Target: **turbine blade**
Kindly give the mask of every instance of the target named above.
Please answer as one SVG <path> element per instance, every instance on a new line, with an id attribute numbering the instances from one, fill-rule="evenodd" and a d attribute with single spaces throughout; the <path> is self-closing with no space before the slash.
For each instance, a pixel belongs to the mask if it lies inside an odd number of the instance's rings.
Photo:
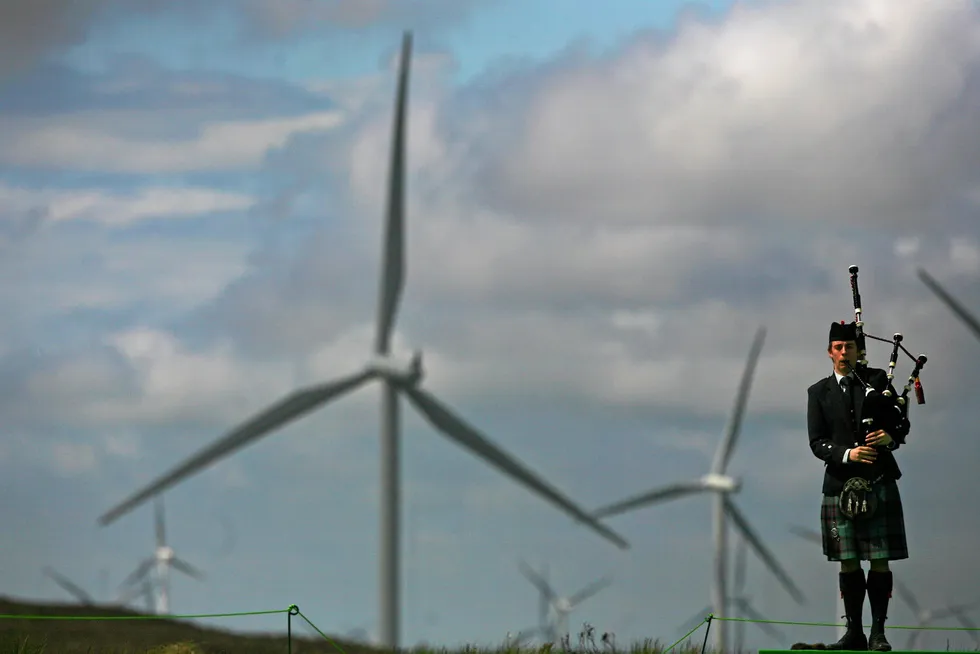
<path id="1" fill-rule="evenodd" d="M 802 593 L 793 582 L 773 555 L 766 547 L 750 526 L 745 518 L 728 496 L 723 497 L 725 510 L 743 536 L 786 589 L 793 598 L 801 605 L 805 604 L 805 599 Z"/>
<path id="2" fill-rule="evenodd" d="M 593 516 L 597 518 L 619 514 L 658 502 L 682 496 L 707 491 L 706 485 L 699 481 L 691 481 L 672 484 L 640 494 L 619 502 L 602 507 L 593 512 Z"/>
<path id="3" fill-rule="evenodd" d="M 44 567 L 43 572 L 63 589 L 74 597 L 82 604 L 87 606 L 94 605 L 94 599 L 79 586 L 67 578 L 50 567 Z"/>
<path id="4" fill-rule="evenodd" d="M 951 605 L 934 613 L 931 620 L 938 620 L 952 617 L 974 608 L 980 606 L 980 602 L 972 602 L 954 605 Z"/>
<path id="5" fill-rule="evenodd" d="M 569 603 L 573 608 L 578 606 L 582 602 L 591 597 L 603 589 L 612 584 L 612 577 L 606 576 L 594 582 L 573 595 L 569 599 Z"/>
<path id="6" fill-rule="evenodd" d="M 387 206 L 379 300 L 378 319 L 375 347 L 376 353 L 383 355 L 389 352 L 391 334 L 404 284 L 405 271 L 404 254 L 405 139 L 405 125 L 412 40 L 411 34 L 406 32 L 403 37 L 393 127 L 391 156 L 389 173 Z"/>
<path id="7" fill-rule="evenodd" d="M 923 283 L 933 291 L 973 333 L 980 340 L 980 321 L 972 314 L 959 302 L 941 287 L 939 283 L 926 272 L 923 268 L 918 268 L 918 275 Z"/>
<path id="8" fill-rule="evenodd" d="M 966 628 L 970 630 L 970 635 L 974 642 L 980 644 L 980 634 L 977 626 L 974 622 L 961 612 L 957 612 L 956 615 L 957 620 Z"/>
<path id="9" fill-rule="evenodd" d="M 767 619 L 753 608 L 749 602 L 743 599 L 734 600 L 746 617 L 752 620 L 762 621 Z M 756 622 L 755 624 L 762 630 L 772 637 L 777 640 L 785 640 L 782 633 L 771 625 L 764 622 Z"/>
<path id="10" fill-rule="evenodd" d="M 433 426 L 447 436 L 536 493 L 545 498 L 622 549 L 629 549 L 629 544 L 623 538 L 598 521 L 556 489 L 509 454 L 494 445 L 474 428 L 466 423 L 428 393 L 420 388 L 406 385 L 402 388 L 416 408 L 424 415 Z"/>
<path id="11" fill-rule="evenodd" d="M 813 530 L 798 526 L 791 526 L 789 529 L 790 532 L 806 540 L 818 543 L 822 543 L 822 538 L 821 534 Z"/>
<path id="12" fill-rule="evenodd" d="M 897 592 L 899 596 L 913 612 L 916 616 L 917 620 L 922 613 L 921 607 L 911 591 L 907 586 L 898 579 L 894 579 L 893 582 L 894 588 Z"/>
<path id="13" fill-rule="evenodd" d="M 735 555 L 735 564 L 733 590 L 733 595 L 740 597 L 744 589 L 747 561 L 747 545 L 744 537 L 739 537 L 736 544 Z"/>
<path id="14" fill-rule="evenodd" d="M 539 618 L 538 622 L 543 634 L 547 633 L 548 623 L 548 617 L 553 601 L 557 601 L 545 593 L 539 593 Z M 541 569 L 542 571 L 540 577 L 550 590 L 549 573 L 548 563 L 544 563 Z M 551 596 L 557 597 L 552 588 Z"/>
<path id="15" fill-rule="evenodd" d="M 732 414 L 723 439 L 716 451 L 716 455 L 712 465 L 711 472 L 720 475 L 724 473 L 730 460 L 741 429 L 741 425 L 748 400 L 752 382 L 759 357 L 763 346 L 766 333 L 765 327 L 760 327 L 757 331 L 750 349 L 748 360 L 741 380 Z"/>
<path id="16" fill-rule="evenodd" d="M 522 574 L 526 578 L 547 598 L 549 602 L 553 603 L 558 601 L 558 596 L 546 580 L 522 560 L 519 564 L 519 569 Z"/>
<path id="17" fill-rule="evenodd" d="M 378 373 L 368 370 L 320 385 L 293 392 L 276 404 L 254 416 L 246 422 L 136 493 L 100 517 L 98 521 L 102 526 L 107 525 L 145 501 L 199 470 L 208 466 L 248 444 L 296 419 L 323 404 L 355 389 L 374 377 Z"/>
<path id="18" fill-rule="evenodd" d="M 136 587 L 132 587 L 121 592 L 117 596 L 116 603 L 120 605 L 126 605 L 142 593 L 142 589 Z"/>
<path id="19" fill-rule="evenodd" d="M 196 579 L 202 582 L 205 578 L 204 573 L 187 562 L 175 556 L 171 561 L 174 568 L 188 576 Z"/>
<path id="20" fill-rule="evenodd" d="M 141 562 L 141 564 L 123 580 L 120 585 L 121 588 L 128 586 L 142 579 L 151 569 L 156 562 L 155 558 L 151 557 Z"/>
<path id="21" fill-rule="evenodd" d="M 155 499 L 155 510 L 156 542 L 158 547 L 162 547 L 166 545 L 166 539 L 164 517 L 164 510 L 162 498 L 158 495 Z"/>

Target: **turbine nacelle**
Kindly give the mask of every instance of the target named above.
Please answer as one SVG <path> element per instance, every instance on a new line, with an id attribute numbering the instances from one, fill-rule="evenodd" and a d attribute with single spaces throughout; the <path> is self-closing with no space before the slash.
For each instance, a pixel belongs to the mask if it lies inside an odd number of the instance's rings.
<path id="1" fill-rule="evenodd" d="M 156 549 L 156 559 L 159 561 L 169 561 L 173 560 L 174 556 L 174 551 L 171 547 L 167 546 L 161 546 Z"/>
<path id="2" fill-rule="evenodd" d="M 422 364 L 422 351 L 415 351 L 407 362 L 403 358 L 386 355 L 376 355 L 371 358 L 366 365 L 367 370 L 393 382 L 413 387 L 419 383 L 424 375 Z"/>
<path id="3" fill-rule="evenodd" d="M 566 614 L 571 613 L 574 608 L 568 598 L 563 597 L 557 600 L 554 605 L 557 612 L 562 614 Z"/>
<path id="4" fill-rule="evenodd" d="M 741 479 L 737 479 L 729 476 L 711 473 L 702 476 L 700 480 L 707 490 L 726 493 L 734 493 L 739 491 L 742 487 L 742 483 Z"/>

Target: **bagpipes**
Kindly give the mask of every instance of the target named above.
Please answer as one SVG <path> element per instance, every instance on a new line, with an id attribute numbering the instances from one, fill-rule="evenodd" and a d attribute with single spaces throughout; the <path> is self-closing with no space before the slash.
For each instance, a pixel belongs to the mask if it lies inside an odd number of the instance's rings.
<path id="1" fill-rule="evenodd" d="M 914 387 L 917 404 L 921 405 L 925 403 L 924 391 L 919 376 L 927 360 L 924 354 L 915 357 L 902 345 L 903 337 L 901 333 L 895 333 L 890 341 L 864 332 L 863 312 L 858 284 L 858 266 L 852 265 L 849 269 L 855 315 L 856 341 L 858 352 L 857 366 L 852 367 L 852 372 L 865 390 L 865 396 L 862 407 L 864 435 L 881 428 L 893 436 L 906 433 L 908 425 L 908 394 Z M 866 338 L 893 344 L 887 374 L 888 383 L 885 390 L 879 392 L 867 382 Z M 900 348 L 916 363 L 901 394 L 897 396 L 892 391 L 892 382 Z M 904 444 L 904 437 L 898 436 L 895 440 Z"/>

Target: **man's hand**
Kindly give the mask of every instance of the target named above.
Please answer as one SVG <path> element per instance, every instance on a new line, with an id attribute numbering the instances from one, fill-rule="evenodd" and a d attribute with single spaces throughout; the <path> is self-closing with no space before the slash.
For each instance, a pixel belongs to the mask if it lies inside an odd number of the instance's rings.
<path id="1" fill-rule="evenodd" d="M 888 433 L 883 430 L 878 430 L 867 434 L 866 441 L 867 445 L 872 446 L 888 446 L 894 441 Z"/>
<path id="2" fill-rule="evenodd" d="M 852 462 L 861 462 L 869 464 L 873 463 L 875 460 L 878 452 L 872 447 L 862 446 L 851 449 L 849 453 L 849 460 Z"/>

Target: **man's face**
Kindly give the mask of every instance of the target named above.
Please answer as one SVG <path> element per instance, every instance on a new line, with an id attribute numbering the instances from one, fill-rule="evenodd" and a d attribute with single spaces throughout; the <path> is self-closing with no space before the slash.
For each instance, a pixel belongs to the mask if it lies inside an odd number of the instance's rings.
<path id="1" fill-rule="evenodd" d="M 857 364 L 857 347 L 855 341 L 834 341 L 829 344 L 828 352 L 829 356 L 833 362 L 835 370 L 842 375 L 848 374 L 853 366 Z"/>

